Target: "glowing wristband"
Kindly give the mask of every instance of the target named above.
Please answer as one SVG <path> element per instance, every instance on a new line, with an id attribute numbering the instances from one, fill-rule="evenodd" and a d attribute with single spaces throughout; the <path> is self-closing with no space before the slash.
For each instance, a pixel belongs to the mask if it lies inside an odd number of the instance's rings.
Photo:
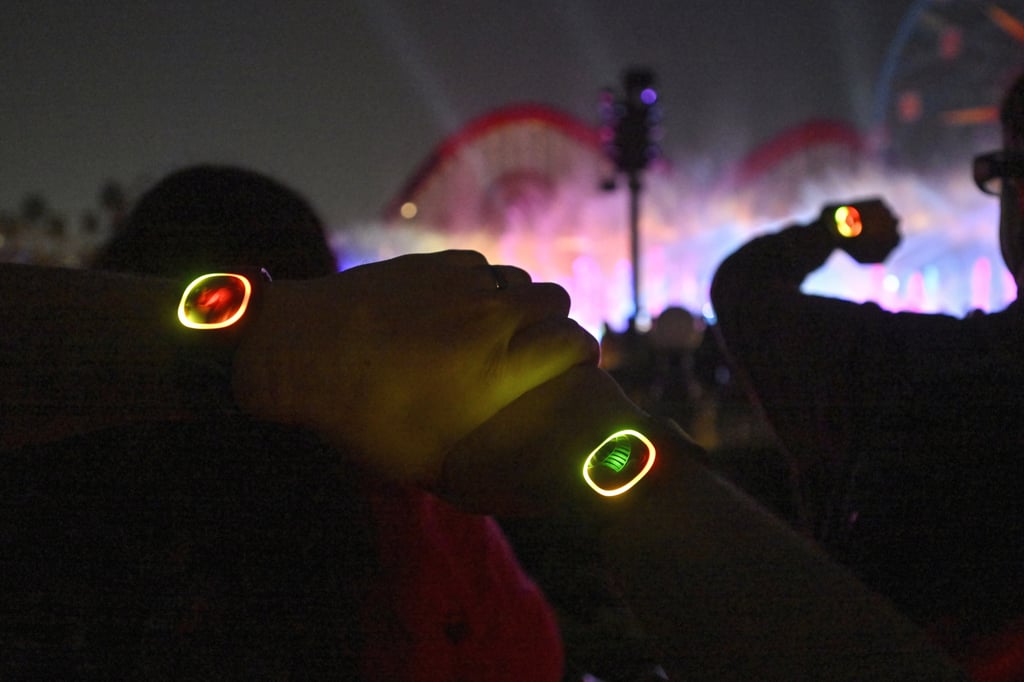
<path id="1" fill-rule="evenodd" d="M 859 236 L 863 230 L 863 226 L 859 210 L 853 206 L 844 205 L 837 208 L 833 214 L 833 218 L 836 230 L 841 237 L 848 238 L 853 238 Z"/>
<path id="2" fill-rule="evenodd" d="M 652 470 L 656 459 L 656 450 L 652 442 L 640 432 L 632 429 L 625 429 L 613 433 L 586 457 L 582 470 L 583 478 L 590 488 L 600 495 L 607 497 L 622 495 L 631 489 Z"/>
<path id="3" fill-rule="evenodd" d="M 201 276 L 192 281 L 184 290 L 178 308 L 178 318 L 181 324 L 190 329 L 205 330 L 225 329 L 235 324 L 243 318 L 249 307 L 253 294 L 253 282 L 245 275 L 234 273 L 209 273 Z"/>
<path id="4" fill-rule="evenodd" d="M 231 385 L 234 353 L 249 321 L 258 307 L 263 286 L 271 280 L 269 274 L 263 268 L 244 268 L 230 272 L 218 272 L 206 274 L 192 280 L 183 290 L 177 308 L 177 319 L 180 341 L 175 373 L 176 381 L 182 385 L 184 393 L 197 410 L 235 410 L 234 397 Z"/>

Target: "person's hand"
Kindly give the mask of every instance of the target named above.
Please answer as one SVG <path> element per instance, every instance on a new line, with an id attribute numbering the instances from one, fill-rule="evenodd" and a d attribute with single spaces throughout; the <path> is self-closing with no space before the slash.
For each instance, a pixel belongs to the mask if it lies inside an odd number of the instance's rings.
<path id="1" fill-rule="evenodd" d="M 824 207 L 819 218 L 820 224 L 829 232 L 836 247 L 846 252 L 859 263 L 866 264 L 882 263 L 900 243 L 901 237 L 898 228 L 899 220 L 893 213 L 888 205 L 881 198 L 870 198 L 843 204 L 835 204 Z"/>
<path id="2" fill-rule="evenodd" d="M 659 449 L 699 459 L 703 450 L 673 423 L 653 418 L 629 400 L 612 377 L 598 367 L 578 366 L 521 396 L 458 443 L 446 455 L 442 475 L 433 492 L 466 511 L 512 517 L 555 513 L 568 507 L 583 508 L 597 512 L 620 505 L 631 493 L 625 493 L 622 498 L 602 497 L 588 487 L 581 473 L 587 456 L 612 433 L 627 428 L 635 429 L 651 438 Z M 668 463 L 663 459 L 655 462 L 655 470 Z"/>
<path id="3" fill-rule="evenodd" d="M 308 426 L 353 457 L 392 479 L 429 486 L 436 480 L 443 455 L 452 445 L 523 393 L 579 364 L 597 365 L 598 342 L 569 317 L 569 294 L 553 283 L 532 283 L 527 272 L 510 266 L 490 266 L 482 255 L 465 250 L 432 254 L 416 254 L 358 267 L 320 280 L 278 281 L 267 287 L 263 303 L 236 354 L 234 389 L 240 405 L 255 416 Z"/>

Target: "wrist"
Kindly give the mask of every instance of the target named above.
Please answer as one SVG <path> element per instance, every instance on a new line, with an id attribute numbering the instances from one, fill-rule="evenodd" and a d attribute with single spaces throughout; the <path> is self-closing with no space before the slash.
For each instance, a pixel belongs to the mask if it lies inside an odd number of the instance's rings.
<path id="1" fill-rule="evenodd" d="M 817 242 L 824 248 L 828 248 L 830 251 L 838 246 L 840 242 L 835 230 L 833 213 L 836 207 L 825 207 L 814 221 L 806 225 L 807 231 L 815 236 Z"/>
<path id="2" fill-rule="evenodd" d="M 317 297 L 317 279 L 311 280 L 278 280 L 264 290 L 258 314 L 249 321 L 234 350 L 231 367 L 230 386 L 234 404 L 252 416 L 277 423 L 311 426 L 314 418 L 310 413 L 310 403 L 318 394 L 321 373 L 312 361 L 308 335 L 315 333 L 318 313 L 323 314 L 326 303 Z"/>
<path id="3" fill-rule="evenodd" d="M 203 274 L 191 280 L 183 289 L 177 309 L 178 320 L 185 329 L 197 332 L 192 338 L 201 341 L 237 344 L 238 337 L 257 314 L 264 288 L 272 280 L 264 268 L 243 268 L 229 271 Z"/>
<path id="4" fill-rule="evenodd" d="M 647 469 L 634 468 L 635 477 L 630 477 L 628 489 L 623 478 L 622 485 L 612 488 L 617 494 L 599 493 L 583 474 L 582 467 L 569 504 L 572 514 L 587 526 L 601 530 L 646 518 L 650 510 L 659 508 L 662 504 L 659 500 L 673 487 L 671 482 L 679 480 L 680 470 L 703 450 L 673 423 L 650 418 L 634 428 L 645 437 L 640 443 L 633 441 L 634 448 L 644 451 L 649 441 L 651 467 Z M 612 452 L 613 459 L 619 454 Z M 600 468 L 592 466 L 591 471 Z"/>
<path id="5" fill-rule="evenodd" d="M 202 413 L 236 412 L 237 406 L 232 387 L 233 367 L 238 347 L 259 315 L 270 276 L 261 268 L 240 268 L 221 272 L 207 273 L 182 284 L 176 312 L 180 344 L 175 364 L 176 376 L 193 411 Z"/>

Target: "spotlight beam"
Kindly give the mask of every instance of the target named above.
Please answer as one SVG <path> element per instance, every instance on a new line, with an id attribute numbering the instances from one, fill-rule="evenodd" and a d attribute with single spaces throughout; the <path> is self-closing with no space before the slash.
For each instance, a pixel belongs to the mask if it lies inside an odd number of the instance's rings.
<path id="1" fill-rule="evenodd" d="M 1024 23 L 997 5 L 990 5 L 987 12 L 990 19 L 1007 34 L 1018 42 L 1024 43 Z"/>

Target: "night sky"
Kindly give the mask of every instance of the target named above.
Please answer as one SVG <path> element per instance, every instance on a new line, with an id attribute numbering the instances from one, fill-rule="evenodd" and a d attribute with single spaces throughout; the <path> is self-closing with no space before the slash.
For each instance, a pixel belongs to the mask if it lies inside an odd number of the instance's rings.
<path id="1" fill-rule="evenodd" d="M 595 122 L 599 89 L 617 85 L 625 67 L 642 64 L 655 70 L 664 111 L 667 155 L 677 164 L 703 158 L 716 162 L 740 155 L 783 130 L 812 118 L 837 118 L 861 127 L 871 125 L 872 99 L 887 50 L 911 0 L 637 0 L 526 0 L 504 1 L 344 0 L 340 2 L 80 2 L 64 0 L 16 0 L 7 4 L 0 28 L 0 73 L 4 102 L 0 113 L 0 209 L 15 210 L 26 192 L 38 191 L 70 218 L 95 205 L 98 187 L 109 178 L 136 188 L 185 163 L 233 162 L 271 173 L 306 193 L 334 227 L 372 221 L 432 148 L 471 119 L 510 103 L 538 102 Z"/>

